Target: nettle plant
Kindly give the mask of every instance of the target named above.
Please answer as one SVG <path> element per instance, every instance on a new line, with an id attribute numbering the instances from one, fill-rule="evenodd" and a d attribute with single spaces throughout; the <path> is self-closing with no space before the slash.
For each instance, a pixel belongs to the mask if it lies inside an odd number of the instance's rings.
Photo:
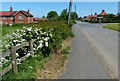
<path id="1" fill-rule="evenodd" d="M 26 42 L 30 41 L 32 39 L 36 39 L 36 40 L 33 45 L 34 55 L 35 57 L 36 55 L 34 54 L 37 54 L 41 52 L 44 56 L 45 57 L 49 56 L 50 53 L 52 49 L 56 44 L 56 43 L 53 42 L 57 42 L 57 43 L 61 40 L 58 41 L 57 39 L 61 37 L 60 36 L 58 33 L 58 37 L 54 32 L 55 31 L 54 28 L 41 28 L 29 27 L 25 28 L 27 27 L 23 27 L 23 29 L 19 29 L 18 31 L 18 29 L 13 32 L 11 32 L 8 34 L 2 37 L 2 41 L 0 41 L 3 44 L 0 47 L 1 48 L 1 52 L 5 52 L 6 50 L 10 49 L 12 45 L 17 46 L 25 43 Z M 16 52 L 16 57 L 17 55 L 18 64 L 22 64 L 19 62 L 20 60 L 20 58 L 26 55 L 30 56 L 29 50 L 30 50 L 29 46 L 26 46 L 26 47 L 18 49 Z M 0 59 L 0 66 L 4 66 L 2 67 L 6 66 L 12 62 L 11 56 L 11 55 L 4 58 Z"/>

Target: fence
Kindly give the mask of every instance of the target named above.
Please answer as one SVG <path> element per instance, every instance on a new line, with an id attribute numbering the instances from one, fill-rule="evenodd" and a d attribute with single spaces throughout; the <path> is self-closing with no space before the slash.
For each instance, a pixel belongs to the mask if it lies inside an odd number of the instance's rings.
<path id="1" fill-rule="evenodd" d="M 8 50 L 2 54 L 0 54 L 0 57 L 4 58 L 4 57 L 9 56 L 10 54 L 12 54 L 12 63 L 9 65 L 0 72 L 0 76 L 3 76 L 5 73 L 7 73 L 9 70 L 13 69 L 14 73 L 18 73 L 18 68 L 17 68 L 16 50 L 20 49 L 20 48 L 23 48 L 23 47 L 28 46 L 30 47 L 30 54 L 32 56 L 32 55 L 35 55 L 33 54 L 33 44 L 36 41 L 32 39 L 32 40 L 30 40 L 29 42 L 25 42 L 25 43 L 18 46 L 11 46 L 11 49 L 10 50 Z M 26 55 L 20 58 L 20 62 L 23 61 L 29 57 Z M 0 59 L 1 59 L 1 58 Z"/>

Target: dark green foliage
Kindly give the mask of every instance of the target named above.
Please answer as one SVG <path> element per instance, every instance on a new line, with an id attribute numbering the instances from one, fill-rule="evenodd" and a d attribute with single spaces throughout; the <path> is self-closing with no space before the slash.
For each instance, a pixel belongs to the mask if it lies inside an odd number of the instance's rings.
<path id="1" fill-rule="evenodd" d="M 56 20 L 60 17 L 58 17 L 58 13 L 55 11 L 50 11 L 49 13 L 48 11 L 47 18 L 50 20 Z"/>
<path id="2" fill-rule="evenodd" d="M 61 47 L 61 45 L 62 41 L 68 38 L 70 38 L 74 36 L 72 32 L 72 29 L 69 27 L 68 26 L 65 21 L 39 21 L 41 22 L 34 24 L 36 23 L 32 24 L 27 24 L 25 25 L 24 23 L 24 26 L 29 27 L 33 27 L 42 28 L 42 31 L 49 31 L 47 30 L 52 29 L 52 32 L 51 32 L 53 36 L 52 36 L 48 42 L 49 42 L 49 47 L 45 47 L 44 45 L 44 47 L 39 49 L 40 50 L 36 50 L 34 54 L 35 54 L 35 57 L 31 57 L 22 62 L 22 64 L 20 65 L 18 65 L 18 69 L 19 71 L 17 72 L 20 72 L 16 75 L 14 74 L 12 70 L 11 70 L 2 77 L 4 79 L 30 79 L 35 78 L 34 74 L 38 68 L 39 69 L 42 68 L 45 63 L 46 63 L 47 59 L 47 57 L 51 56 L 51 52 L 53 48 L 54 49 L 55 46 L 60 47 Z M 19 53 L 24 56 L 24 52 L 28 52 L 26 50 L 22 51 L 24 50 L 19 51 L 21 50 L 17 50 L 22 53 Z M 67 52 L 69 49 L 68 47 L 65 51 L 65 53 L 69 53 Z M 34 35 L 33 33 L 35 32 L 30 32 Z M 45 37 L 47 36 L 43 36 L 41 37 Z M 37 40 L 35 43 L 37 44 Z M 26 47 L 26 48 L 30 49 L 27 47 Z M 32 68 L 29 67 L 31 66 Z M 29 35 L 29 32 L 28 33 Z M 29 41 L 29 38 L 28 39 Z"/>
<path id="3" fill-rule="evenodd" d="M 116 15 L 112 14 L 106 14 L 108 15 L 104 15 L 102 19 L 101 17 L 101 23 L 116 23 L 120 22 L 120 16 L 116 17 Z M 88 22 L 91 23 L 99 23 L 100 22 L 98 18 L 96 22 L 94 19 L 92 19 Z"/>
<path id="4" fill-rule="evenodd" d="M 59 19 L 62 20 L 67 21 L 68 19 L 68 14 L 67 9 L 64 9 L 61 13 Z"/>
<path id="5" fill-rule="evenodd" d="M 78 18 L 78 14 L 75 12 L 71 12 L 71 18 L 72 20 L 76 20 Z"/>
<path id="6" fill-rule="evenodd" d="M 42 16 L 42 18 L 47 18 L 44 16 Z"/>
<path id="7" fill-rule="evenodd" d="M 79 20 L 83 21 L 83 18 L 82 17 L 78 17 L 77 21 L 78 20 L 79 22 Z"/>

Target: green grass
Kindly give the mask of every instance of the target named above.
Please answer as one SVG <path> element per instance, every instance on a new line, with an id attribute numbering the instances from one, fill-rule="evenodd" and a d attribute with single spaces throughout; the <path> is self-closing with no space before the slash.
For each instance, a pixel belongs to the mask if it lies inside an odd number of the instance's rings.
<path id="1" fill-rule="evenodd" d="M 17 26 L 2 26 L 1 31 L 0 29 L 0 34 L 2 29 L 2 36 L 6 35 L 8 32 L 18 29 L 22 29 L 24 27 L 21 25 Z"/>
<path id="2" fill-rule="evenodd" d="M 15 79 L 31 79 L 36 77 L 35 72 L 36 74 L 37 69 L 42 69 L 44 65 L 45 64 L 46 64 L 49 58 L 50 57 L 43 58 L 42 54 L 37 54 L 36 53 L 37 57 L 31 57 L 24 61 L 23 61 L 21 65 L 18 65 L 18 74 L 14 74 L 12 69 L 4 75 L 2 77 L 3 80 L 7 80 L 10 79 L 8 80 Z M 30 68 L 31 67 L 33 68 Z"/>
<path id="3" fill-rule="evenodd" d="M 120 31 L 120 24 L 111 24 L 103 26 L 103 28 L 106 28 L 117 31 Z"/>

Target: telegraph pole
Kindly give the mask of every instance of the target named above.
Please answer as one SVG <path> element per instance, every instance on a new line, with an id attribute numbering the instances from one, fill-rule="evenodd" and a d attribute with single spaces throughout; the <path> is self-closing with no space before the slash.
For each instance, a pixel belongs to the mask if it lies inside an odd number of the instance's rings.
<path id="1" fill-rule="evenodd" d="M 68 25 L 70 22 L 71 15 L 72 7 L 72 0 L 70 0 L 69 9 L 68 20 Z"/>
<path id="2" fill-rule="evenodd" d="M 75 13 L 78 13 L 76 11 L 77 7 L 75 3 Z M 75 14 L 75 20 L 76 18 L 77 14 L 76 16 Z"/>
<path id="3" fill-rule="evenodd" d="M 91 9 L 91 17 L 92 15 L 92 7 Z"/>
<path id="4" fill-rule="evenodd" d="M 75 4 L 75 11 L 76 13 L 76 8 L 77 6 Z"/>

